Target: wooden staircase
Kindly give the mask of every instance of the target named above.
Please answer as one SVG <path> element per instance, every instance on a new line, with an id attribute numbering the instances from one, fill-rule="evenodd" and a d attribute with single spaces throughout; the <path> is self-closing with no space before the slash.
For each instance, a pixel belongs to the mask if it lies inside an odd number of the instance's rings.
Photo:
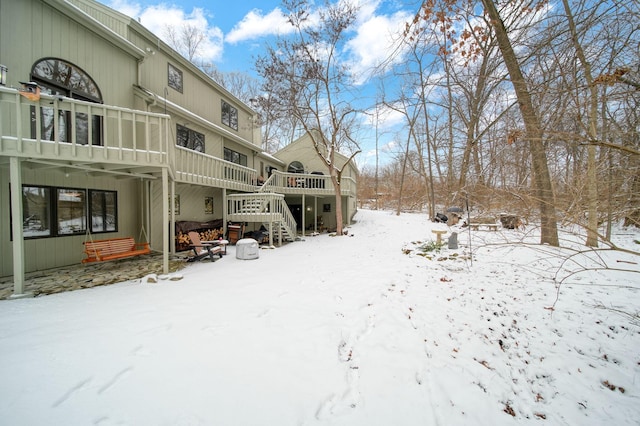
<path id="1" fill-rule="evenodd" d="M 265 226 L 269 233 L 269 241 L 272 246 L 275 235 L 280 245 L 285 241 L 295 241 L 296 235 L 297 224 L 284 199 L 284 195 L 266 192 L 260 193 L 234 194 L 227 197 L 229 206 L 228 210 L 227 219 L 234 222 L 246 222 L 259 223 Z"/>

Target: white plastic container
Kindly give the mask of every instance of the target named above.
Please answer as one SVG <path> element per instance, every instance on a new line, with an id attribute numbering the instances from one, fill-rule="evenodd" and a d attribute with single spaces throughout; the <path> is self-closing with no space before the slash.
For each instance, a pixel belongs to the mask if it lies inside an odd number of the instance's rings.
<path id="1" fill-rule="evenodd" d="M 257 259 L 259 256 L 259 247 L 258 243 L 255 239 L 247 238 L 236 241 L 236 259 L 246 260 Z"/>

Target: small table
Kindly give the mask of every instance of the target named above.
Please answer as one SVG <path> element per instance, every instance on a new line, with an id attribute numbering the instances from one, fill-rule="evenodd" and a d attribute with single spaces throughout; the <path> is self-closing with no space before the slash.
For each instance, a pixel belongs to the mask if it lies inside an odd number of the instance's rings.
<path id="1" fill-rule="evenodd" d="M 442 235 L 447 233 L 447 231 L 445 230 L 432 230 L 432 233 L 436 234 L 436 242 L 437 244 L 441 244 L 442 242 Z"/>
<path id="2" fill-rule="evenodd" d="M 221 239 L 219 240 L 205 241 L 201 241 L 202 244 L 205 244 L 213 246 L 221 246 L 221 252 L 222 256 L 227 254 L 226 247 L 229 243 L 229 241 L 227 240 Z"/>

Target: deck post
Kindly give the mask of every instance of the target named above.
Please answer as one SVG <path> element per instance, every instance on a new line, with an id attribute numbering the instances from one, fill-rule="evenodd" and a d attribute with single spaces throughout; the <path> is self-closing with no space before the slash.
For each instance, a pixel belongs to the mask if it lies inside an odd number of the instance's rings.
<path id="1" fill-rule="evenodd" d="M 174 218 L 173 213 L 174 202 L 171 198 L 171 207 L 169 203 L 169 197 L 168 172 L 166 167 L 162 167 L 162 172 L 162 223 L 164 224 L 162 232 L 163 244 L 162 242 L 163 250 L 163 273 L 168 275 L 169 271 L 169 231 L 168 225 L 170 224 L 169 210 L 171 209 L 171 218 Z"/>
<path id="2" fill-rule="evenodd" d="M 302 222 L 301 227 L 302 225 L 302 234 L 303 238 L 305 236 L 306 226 L 306 198 L 304 192 L 302 195 L 302 210 L 301 214 Z"/>
<path id="3" fill-rule="evenodd" d="M 26 296 L 25 292 L 24 281 L 25 276 L 24 257 L 23 217 L 21 160 L 17 157 L 10 157 L 10 177 L 11 199 L 12 232 L 13 238 L 13 274 L 14 288 L 12 297 L 18 298 Z"/>

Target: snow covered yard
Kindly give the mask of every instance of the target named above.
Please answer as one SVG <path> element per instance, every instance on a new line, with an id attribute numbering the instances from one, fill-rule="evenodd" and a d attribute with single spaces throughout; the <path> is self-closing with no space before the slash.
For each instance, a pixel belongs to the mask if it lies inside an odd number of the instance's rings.
<path id="1" fill-rule="evenodd" d="M 181 272 L 182 280 L 137 281 L 31 299 L 0 301 L 0 423 L 15 425 L 438 425 L 505 425 L 522 423 L 583 425 L 640 424 L 639 258 L 620 252 L 603 251 L 584 255 L 570 249 L 583 249 L 570 234 L 563 234 L 563 249 L 537 246 L 535 230 L 472 231 L 472 264 L 467 231 L 458 228 L 460 249 L 424 253 L 418 248 L 435 238 L 430 229 L 436 226 L 423 215 L 360 210 L 348 237 L 315 236 L 274 250 L 261 250 L 259 260 L 237 260 L 232 246 L 221 261 L 194 263 Z M 638 232 L 621 230 L 615 241 L 621 246 L 638 251 Z"/>

